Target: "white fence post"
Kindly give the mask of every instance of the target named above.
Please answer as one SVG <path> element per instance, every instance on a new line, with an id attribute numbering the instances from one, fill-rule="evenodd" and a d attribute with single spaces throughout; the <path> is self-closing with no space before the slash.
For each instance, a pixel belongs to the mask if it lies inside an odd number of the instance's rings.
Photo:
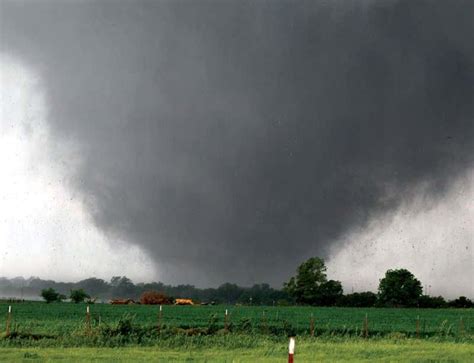
<path id="1" fill-rule="evenodd" d="M 9 305 L 8 310 L 8 312 L 6 324 L 6 336 L 9 336 L 10 334 L 11 320 L 12 310 L 11 305 Z"/>

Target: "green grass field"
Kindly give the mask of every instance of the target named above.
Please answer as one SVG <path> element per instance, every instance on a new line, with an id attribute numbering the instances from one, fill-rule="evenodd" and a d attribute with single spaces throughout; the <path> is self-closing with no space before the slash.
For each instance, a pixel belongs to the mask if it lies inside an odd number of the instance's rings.
<path id="1" fill-rule="evenodd" d="M 177 349 L 154 347 L 96 348 L 0 348 L 0 360 L 11 362 L 46 361 L 61 362 L 88 362 L 95 361 L 118 362 L 130 362 L 145 361 L 168 362 L 172 361 L 181 362 L 285 362 L 287 358 L 286 342 L 263 341 L 256 347 L 223 349 L 219 341 L 214 342 L 216 346 L 203 348 L 197 347 L 190 349 Z M 376 341 L 329 341 L 305 338 L 297 340 L 295 362 L 338 361 L 369 362 L 472 362 L 474 358 L 474 345 L 465 343 L 435 342 L 407 339 L 403 341 L 380 340 Z"/>
<path id="2" fill-rule="evenodd" d="M 389 309 L 282 307 L 215 306 L 163 306 L 161 329 L 157 329 L 159 307 L 138 305 L 118 306 L 103 304 L 90 305 L 91 323 L 89 329 L 85 318 L 86 304 L 28 302 L 12 304 L 11 336 L 5 338 L 5 332 L 8 304 L 2 301 L 0 308 L 0 355 L 0 361 L 209 361 L 225 362 L 286 361 L 288 335 L 297 335 L 297 361 L 310 362 L 318 360 L 333 361 L 474 361 L 474 309 Z M 369 338 L 365 340 L 362 333 L 364 317 L 368 315 Z M 229 312 L 229 330 L 224 330 L 224 314 L 226 308 Z M 310 336 L 310 316 L 314 317 L 315 337 Z M 416 333 L 416 322 L 419 315 L 419 340 Z"/>
<path id="3" fill-rule="evenodd" d="M 311 315 L 313 315 L 316 334 L 332 333 L 337 334 L 358 334 L 362 330 L 364 317 L 367 313 L 370 335 L 384 335 L 395 332 L 411 335 L 415 335 L 417 316 L 420 320 L 419 326 L 420 334 L 425 336 L 444 335 L 456 336 L 459 332 L 461 320 L 465 333 L 474 334 L 474 309 L 414 309 L 352 308 L 290 307 L 209 306 L 163 306 L 162 325 L 185 328 L 206 327 L 209 323 L 210 317 L 215 315 L 215 322 L 219 328 L 224 328 L 224 311 L 228 309 L 230 323 L 236 328 L 244 324 L 249 330 L 260 332 L 272 332 L 285 327 L 297 334 L 309 333 Z M 48 304 L 41 302 L 13 303 L 12 326 L 16 329 L 33 333 L 59 335 L 67 334 L 84 326 L 86 308 L 84 304 L 59 303 Z M 132 305 L 113 306 L 106 304 L 90 305 L 92 327 L 101 324 L 115 324 L 125 315 L 131 316 L 136 324 L 147 326 L 156 326 L 158 319 L 158 306 Z M 0 303 L 0 322 L 0 332 L 5 326 L 8 303 Z"/>

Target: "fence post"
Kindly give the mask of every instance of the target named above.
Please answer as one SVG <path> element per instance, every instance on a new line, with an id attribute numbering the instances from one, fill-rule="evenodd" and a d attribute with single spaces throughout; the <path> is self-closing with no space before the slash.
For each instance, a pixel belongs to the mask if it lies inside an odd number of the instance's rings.
<path id="1" fill-rule="evenodd" d="M 162 315 L 162 306 L 161 304 L 159 308 L 158 319 L 158 331 L 162 330 L 161 329 Z"/>
<path id="2" fill-rule="evenodd" d="M 368 338 L 368 314 L 366 313 L 364 321 L 364 337 L 367 338 Z"/>
<path id="3" fill-rule="evenodd" d="M 311 337 L 314 337 L 315 329 L 314 322 L 314 318 L 313 313 L 311 313 L 310 324 L 310 333 Z"/>
<path id="4" fill-rule="evenodd" d="M 225 309 L 225 313 L 224 328 L 225 332 L 228 332 L 228 311 L 229 310 Z"/>
<path id="5" fill-rule="evenodd" d="M 9 305 L 8 310 L 8 312 L 6 324 L 6 336 L 8 337 L 10 334 L 11 318 L 12 312 L 11 305 Z"/>
<path id="6" fill-rule="evenodd" d="M 86 307 L 86 327 L 89 332 L 91 329 L 90 312 L 90 308 L 88 304 Z"/>
<path id="7" fill-rule="evenodd" d="M 288 358 L 288 363 L 294 363 L 294 359 L 295 343 L 295 339 L 294 337 L 290 337 L 289 341 L 289 345 L 288 352 L 289 353 Z"/>

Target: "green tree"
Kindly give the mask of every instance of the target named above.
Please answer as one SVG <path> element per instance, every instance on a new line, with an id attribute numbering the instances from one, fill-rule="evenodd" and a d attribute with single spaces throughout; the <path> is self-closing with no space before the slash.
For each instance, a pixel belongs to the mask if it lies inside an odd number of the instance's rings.
<path id="1" fill-rule="evenodd" d="M 318 297 L 316 303 L 317 305 L 328 306 L 335 306 L 338 301 L 342 298 L 343 294 L 343 289 L 340 281 L 330 280 L 323 283 L 319 286 L 318 291 Z"/>
<path id="2" fill-rule="evenodd" d="M 57 302 L 55 301 L 60 302 L 63 298 L 64 300 L 64 295 L 62 295 L 52 288 L 47 288 L 49 289 L 45 289 L 41 290 L 40 296 L 47 302 L 45 303 Z"/>
<path id="3" fill-rule="evenodd" d="M 445 300 L 442 296 L 434 297 L 426 295 L 422 295 L 419 299 L 418 303 L 418 307 L 423 308 L 443 308 L 447 306 L 447 304 Z"/>
<path id="4" fill-rule="evenodd" d="M 417 306 L 422 293 L 422 286 L 419 280 L 409 271 L 405 269 L 398 269 L 394 270 L 388 270 L 385 275 L 385 277 L 380 280 L 378 291 L 379 301 L 382 305 L 396 307 L 407 306 L 405 307 Z"/>
<path id="5" fill-rule="evenodd" d="M 76 290 L 71 290 L 70 294 L 70 298 L 72 302 L 77 303 L 83 303 L 86 298 L 90 298 L 90 296 L 82 289 L 78 289 Z"/>
<path id="6" fill-rule="evenodd" d="M 345 295 L 340 299 L 338 303 L 340 306 L 351 307 L 374 307 L 377 302 L 377 295 L 372 292 L 368 291 L 366 292 L 362 292 L 358 293 L 358 292 Z"/>
<path id="7" fill-rule="evenodd" d="M 474 303 L 471 300 L 464 296 L 460 296 L 460 297 L 456 299 L 449 302 L 449 306 L 451 307 L 460 308 L 470 308 L 474 307 Z"/>
<path id="8" fill-rule="evenodd" d="M 306 304 L 313 304 L 317 303 L 320 293 L 320 286 L 327 282 L 326 269 L 324 262 L 324 260 L 318 257 L 313 257 L 305 261 L 298 267 L 296 276 L 292 277 L 288 282 L 284 284 L 284 290 L 299 303 Z"/>

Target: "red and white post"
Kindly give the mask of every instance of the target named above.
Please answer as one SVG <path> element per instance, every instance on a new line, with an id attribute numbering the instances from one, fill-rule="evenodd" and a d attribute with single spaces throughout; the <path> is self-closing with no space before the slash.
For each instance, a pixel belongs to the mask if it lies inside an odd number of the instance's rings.
<path id="1" fill-rule="evenodd" d="M 290 337 L 289 344 L 289 348 L 288 353 L 289 351 L 288 359 L 288 363 L 294 363 L 294 359 L 295 343 L 295 339 L 294 337 Z"/>

